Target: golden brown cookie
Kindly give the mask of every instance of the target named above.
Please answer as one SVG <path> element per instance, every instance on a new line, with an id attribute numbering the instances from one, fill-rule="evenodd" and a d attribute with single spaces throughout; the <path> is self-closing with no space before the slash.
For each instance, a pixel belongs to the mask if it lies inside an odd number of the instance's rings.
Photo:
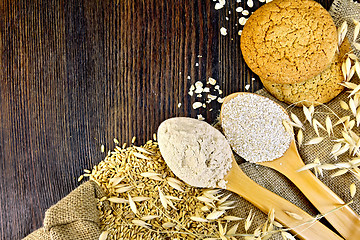
<path id="1" fill-rule="evenodd" d="M 344 55 L 350 51 L 351 49 L 349 41 L 346 38 L 340 49 L 340 53 L 336 53 L 334 59 L 329 68 L 325 69 L 322 73 L 308 80 L 299 83 L 285 84 L 274 83 L 271 81 L 260 78 L 265 88 L 275 97 L 281 101 L 298 106 L 304 106 L 317 105 L 328 102 L 339 94 L 344 88 L 344 87 L 338 84 L 344 81 L 344 79 L 341 67 L 344 59 Z"/>
<path id="2" fill-rule="evenodd" d="M 251 70 L 261 77 L 273 82 L 282 83 L 293 83 L 305 81 L 317 75 L 328 67 L 334 57 L 337 44 L 337 34 L 336 27 L 329 13 L 317 2 L 310 0 L 275 0 L 264 5 L 254 12 L 245 24 L 241 37 L 241 49 L 244 59 Z"/>

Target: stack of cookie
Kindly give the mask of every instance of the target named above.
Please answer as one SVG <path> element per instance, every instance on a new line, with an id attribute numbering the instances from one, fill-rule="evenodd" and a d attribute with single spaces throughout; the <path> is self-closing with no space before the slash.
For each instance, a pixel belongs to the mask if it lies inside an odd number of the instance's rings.
<path id="1" fill-rule="evenodd" d="M 241 38 L 241 48 L 244 59 L 251 70 L 259 76 L 265 88 L 279 100 L 300 106 L 318 105 L 329 101 L 338 95 L 344 88 L 338 84 L 344 81 L 341 67 L 344 55 L 351 49 L 347 39 L 338 49 L 338 39 L 336 27 L 329 13 L 317 2 L 310 0 L 275 0 L 264 5 L 254 12 L 245 24 Z"/>

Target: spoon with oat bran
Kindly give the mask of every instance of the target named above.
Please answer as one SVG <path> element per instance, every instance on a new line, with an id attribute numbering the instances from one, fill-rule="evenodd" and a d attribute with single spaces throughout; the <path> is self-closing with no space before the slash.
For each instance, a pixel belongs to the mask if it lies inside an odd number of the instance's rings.
<path id="1" fill-rule="evenodd" d="M 283 174 L 299 188 L 299 189 L 339 233 L 346 239 L 360 239 L 360 218 L 347 204 L 328 187 L 324 184 L 309 170 L 298 172 L 299 169 L 305 166 L 298 152 L 293 136 L 284 128 L 283 121 L 289 120 L 286 110 L 273 101 L 267 98 L 256 94 L 239 92 L 231 94 L 224 99 L 220 114 L 221 124 L 226 137 L 234 151 L 246 160 L 258 164 L 269 167 Z"/>

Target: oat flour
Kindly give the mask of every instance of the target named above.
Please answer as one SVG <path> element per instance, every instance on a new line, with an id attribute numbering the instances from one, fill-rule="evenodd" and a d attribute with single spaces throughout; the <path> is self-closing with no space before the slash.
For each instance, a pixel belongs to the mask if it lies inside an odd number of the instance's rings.
<path id="1" fill-rule="evenodd" d="M 167 164 L 176 176 L 192 186 L 198 187 L 215 188 L 215 187 L 226 188 L 225 176 L 231 167 L 232 161 L 232 152 L 230 146 L 223 135 L 216 129 L 207 123 L 199 120 L 183 117 L 175 117 L 167 120 L 160 124 L 158 131 L 158 140 L 160 151 Z"/>

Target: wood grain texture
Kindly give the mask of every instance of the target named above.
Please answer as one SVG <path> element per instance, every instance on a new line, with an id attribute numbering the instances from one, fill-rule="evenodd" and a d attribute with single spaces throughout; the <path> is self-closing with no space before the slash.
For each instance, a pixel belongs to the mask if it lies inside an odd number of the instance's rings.
<path id="1" fill-rule="evenodd" d="M 225 8 L 217 11 L 212 0 L 114 0 L 60 0 L 56 1 L 34 0 L 1 0 L 0 7 L 0 173 L 0 239 L 20 239 L 41 226 L 45 210 L 65 196 L 78 185 L 77 179 L 82 173 L 84 168 L 89 169 L 105 157 L 100 151 L 100 145 L 104 144 L 108 150 L 114 148 L 113 137 L 122 142 L 130 142 L 133 136 L 137 137 L 136 144 L 141 144 L 151 138 L 161 121 L 173 116 L 196 116 L 201 113 L 208 122 L 213 122 L 219 113 L 220 103 L 213 102 L 205 109 L 191 109 L 196 98 L 187 94 L 191 85 L 198 81 L 206 82 L 209 77 L 217 79 L 224 96 L 235 91 L 245 91 L 245 84 L 251 84 L 250 92 L 262 88 L 259 80 L 246 66 L 240 53 L 239 14 L 234 10 L 239 6 L 246 8 L 246 3 L 229 0 Z M 218 30 L 222 27 L 228 28 L 228 36 L 222 36 Z M 328 9 L 331 1 L 320 1 Z M 255 7 L 249 10 L 253 12 L 260 3 L 255 0 Z"/>

